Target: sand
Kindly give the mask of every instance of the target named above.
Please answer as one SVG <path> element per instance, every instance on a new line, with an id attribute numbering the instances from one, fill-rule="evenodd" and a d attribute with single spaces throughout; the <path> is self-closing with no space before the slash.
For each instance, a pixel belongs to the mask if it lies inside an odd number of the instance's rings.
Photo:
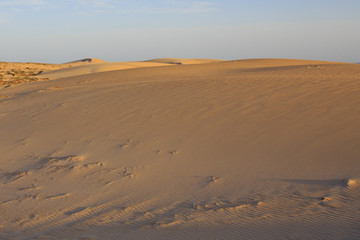
<path id="1" fill-rule="evenodd" d="M 5 88 L 28 82 L 33 82 L 38 81 L 49 80 L 50 78 L 44 75 L 50 72 L 56 72 L 50 76 L 53 80 L 57 74 L 57 70 L 75 67 L 80 66 L 86 66 L 91 68 L 91 65 L 101 63 L 107 63 L 104 61 L 99 59 L 93 58 L 86 58 L 84 59 L 78 60 L 66 63 L 60 64 L 33 63 L 11 62 L 0 62 L 0 88 Z"/>
<path id="2" fill-rule="evenodd" d="M 121 62 L 106 62 L 99 59 L 91 58 L 86 58 L 88 59 L 78 60 L 73 62 L 65 63 L 66 68 L 62 68 L 58 70 L 54 71 L 43 72 L 37 77 L 41 79 L 56 79 L 76 76 L 95 73 L 136 68 L 156 67 L 163 66 L 168 66 L 176 64 L 201 64 L 215 62 L 222 62 L 222 60 L 208 59 L 191 59 L 169 58 L 155 59 L 143 61 Z"/>
<path id="3" fill-rule="evenodd" d="M 28 82 L 38 81 L 40 80 L 37 76 L 44 71 L 50 71 L 59 69 L 63 66 L 59 64 L 54 64 L 32 63 L 16 63 L 0 62 L 0 88 L 9 87 L 20 84 Z M 47 80 L 46 78 L 41 80 Z"/>
<path id="4" fill-rule="evenodd" d="M 103 71 L 45 81 L 27 83 L 0 89 L 0 239 L 357 239 L 360 235 L 360 110 L 360 65 L 330 62 L 280 59 L 264 59 L 206 62 L 195 64 L 176 64 L 180 59 L 166 59 L 149 62 L 165 65 L 146 67 L 140 65 L 131 69 Z M 91 68 L 104 62 L 90 64 L 84 64 Z"/>

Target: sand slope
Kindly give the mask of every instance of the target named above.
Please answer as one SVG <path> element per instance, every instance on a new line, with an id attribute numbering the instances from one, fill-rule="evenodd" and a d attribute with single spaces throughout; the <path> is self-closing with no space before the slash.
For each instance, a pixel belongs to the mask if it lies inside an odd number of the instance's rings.
<path id="1" fill-rule="evenodd" d="M 102 63 L 106 63 L 106 61 L 100 59 L 94 58 L 85 58 L 83 59 L 77 60 L 68 62 L 63 64 L 64 65 L 72 67 L 75 66 L 93 64 Z"/>
<path id="2" fill-rule="evenodd" d="M 32 63 L 7 62 L 0 62 L 0 88 L 7 87 L 11 87 L 11 86 L 27 82 L 39 81 L 38 74 L 44 71 L 50 71 L 60 69 L 66 67 L 65 65 L 59 64 Z"/>
<path id="3" fill-rule="evenodd" d="M 271 59 L 258 59 L 191 65 L 177 65 L 163 67 L 141 68 L 104 72 L 50 81 L 31 83 L 0 90 L 0 239 L 356 239 L 360 234 L 360 147 L 360 65 L 297 60 Z"/>
<path id="4" fill-rule="evenodd" d="M 5 87 L 11 87 L 20 84 L 28 82 L 40 81 L 44 80 L 48 80 L 44 73 L 50 72 L 56 70 L 78 66 L 88 66 L 91 64 L 101 63 L 105 63 L 105 61 L 99 59 L 93 58 L 86 58 L 84 59 L 78 60 L 62 64 L 33 63 L 13 62 L 0 62 L 0 88 Z M 41 75 L 42 72 L 44 75 Z"/>
<path id="5" fill-rule="evenodd" d="M 174 58 L 160 58 L 156 59 L 153 59 L 145 61 L 146 62 L 155 62 L 160 63 L 177 64 L 198 64 L 213 63 L 222 62 L 225 60 L 211 59 L 192 59 Z"/>
<path id="6" fill-rule="evenodd" d="M 146 62 L 113 62 L 109 63 L 103 63 L 85 64 L 79 65 L 72 67 L 56 70 L 49 72 L 44 72 L 37 77 L 42 78 L 57 79 L 82 75 L 101 72 L 120 70 L 135 68 L 153 67 L 169 65 L 169 64 L 158 63 Z"/>
<path id="7" fill-rule="evenodd" d="M 209 59 L 190 59 L 170 58 L 154 59 L 145 61 L 131 62 L 106 62 L 102 60 L 94 58 L 88 58 L 79 60 L 63 64 L 67 68 L 53 71 L 45 72 L 39 75 L 38 78 L 42 79 L 45 78 L 52 79 L 56 79 L 76 76 L 95 73 L 102 72 L 120 70 L 136 68 L 154 67 L 165 66 L 169 66 L 175 64 L 200 64 L 216 62 L 220 62 L 223 60 Z"/>

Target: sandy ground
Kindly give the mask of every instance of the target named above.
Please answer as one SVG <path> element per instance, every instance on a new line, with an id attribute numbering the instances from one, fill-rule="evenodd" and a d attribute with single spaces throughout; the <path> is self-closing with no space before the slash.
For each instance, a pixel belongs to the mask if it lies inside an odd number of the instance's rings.
<path id="1" fill-rule="evenodd" d="M 43 71 L 50 70 L 60 69 L 60 65 L 47 64 L 35 63 L 16 63 L 0 62 L 0 88 L 5 88 L 22 83 L 28 82 L 39 81 L 37 77 L 38 74 Z"/>
<path id="2" fill-rule="evenodd" d="M 8 88 L 20 84 L 29 82 L 58 79 L 63 78 L 83 75 L 101 72 L 120 70 L 136 68 L 156 67 L 163 66 L 170 66 L 176 64 L 203 64 L 208 63 L 223 62 L 223 60 L 209 59 L 192 59 L 170 58 L 162 58 L 143 61 L 123 62 L 108 62 L 95 58 L 87 58 L 60 64 L 31 63 L 9 62 L 0 62 L 0 88 Z"/>
<path id="3" fill-rule="evenodd" d="M 261 59 L 190 64 L 178 64 L 178 59 L 162 59 L 151 62 L 168 65 L 98 72 L 54 80 L 26 83 L 0 90 L 0 239 L 235 239 L 357 239 L 360 235 L 360 65 L 314 61 L 275 59 Z M 86 65 L 91 69 L 102 61 Z"/>
<path id="4" fill-rule="evenodd" d="M 101 60 L 97 59 L 90 58 L 88 59 L 80 60 L 73 62 L 68 63 L 71 67 L 67 68 L 63 68 L 56 71 L 52 71 L 41 73 L 37 78 L 44 79 L 42 78 L 51 79 L 56 79 L 76 76 L 95 73 L 136 68 L 156 67 L 163 66 L 170 66 L 176 64 L 202 64 L 216 62 L 222 62 L 222 60 L 206 59 L 189 59 L 171 58 L 167 58 L 155 59 L 144 61 L 122 62 L 105 62 Z M 87 64 L 90 63 L 91 65 Z"/>
<path id="5" fill-rule="evenodd" d="M 19 84 L 36 81 L 49 80 L 49 78 L 40 74 L 50 72 L 61 69 L 74 67 L 79 66 L 89 66 L 89 64 L 105 63 L 105 61 L 99 59 L 93 58 L 86 58 L 84 59 L 78 60 L 66 63 L 60 64 L 33 63 L 9 62 L 0 62 L 0 88 L 6 88 L 14 86 Z"/>

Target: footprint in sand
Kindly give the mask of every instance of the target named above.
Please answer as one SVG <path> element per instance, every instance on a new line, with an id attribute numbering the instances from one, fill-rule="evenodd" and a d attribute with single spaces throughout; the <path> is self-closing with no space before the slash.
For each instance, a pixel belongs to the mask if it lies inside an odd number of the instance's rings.
<path id="1" fill-rule="evenodd" d="M 119 144 L 119 148 L 121 149 L 125 149 L 129 147 L 130 145 L 134 146 L 138 145 L 137 144 L 136 140 L 135 142 L 130 139 L 128 139 L 125 141 L 123 142 L 125 143 Z"/>
<path id="2" fill-rule="evenodd" d="M 222 179 L 220 177 L 216 176 L 209 176 L 208 178 L 207 176 L 208 182 L 209 184 L 213 183 L 217 183 Z"/>
<path id="3" fill-rule="evenodd" d="M 119 148 L 121 149 L 125 149 L 130 145 L 127 143 L 122 143 L 124 144 L 119 144 Z"/>
<path id="4" fill-rule="evenodd" d="M 174 156 L 178 154 L 179 153 L 175 150 L 171 151 L 169 153 L 170 156 Z"/>
<path id="5" fill-rule="evenodd" d="M 57 173 L 61 171 L 69 171 L 74 169 L 80 167 L 79 163 L 85 159 L 81 156 L 71 155 L 72 156 L 58 157 L 48 157 L 41 160 L 35 165 L 35 169 L 40 170 L 44 170 L 49 174 L 53 174 Z"/>
<path id="6" fill-rule="evenodd" d="M 123 173 L 123 176 L 126 177 L 131 178 L 135 177 L 135 174 L 133 173 L 133 169 L 128 169 L 126 167 Z"/>

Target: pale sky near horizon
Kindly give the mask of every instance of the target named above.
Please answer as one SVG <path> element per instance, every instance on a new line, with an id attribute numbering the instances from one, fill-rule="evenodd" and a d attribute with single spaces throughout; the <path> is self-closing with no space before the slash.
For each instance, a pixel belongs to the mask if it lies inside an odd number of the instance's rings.
<path id="1" fill-rule="evenodd" d="M 307 59 L 352 62 L 360 62 L 360 0 L 204 0 L 64 0 L 60 1 L 50 0 L 0 0 L 0 61 L 20 61 L 60 63 L 88 57 L 94 57 L 109 61 L 130 61 L 164 57 L 236 59 L 259 58 L 284 58 Z"/>

